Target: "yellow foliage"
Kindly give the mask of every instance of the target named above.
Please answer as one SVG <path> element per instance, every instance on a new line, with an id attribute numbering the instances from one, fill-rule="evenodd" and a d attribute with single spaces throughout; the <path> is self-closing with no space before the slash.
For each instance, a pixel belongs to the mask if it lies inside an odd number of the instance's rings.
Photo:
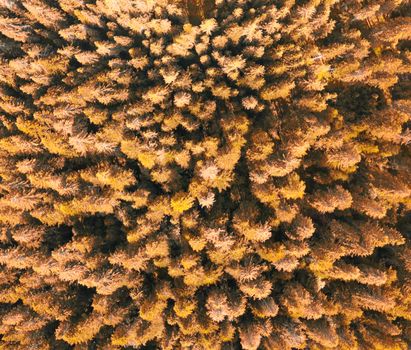
<path id="1" fill-rule="evenodd" d="M 177 316 L 182 317 L 180 318 L 185 318 L 191 314 L 193 313 L 197 306 L 196 300 L 194 298 L 190 299 L 185 298 L 181 298 L 176 300 L 173 308 Z"/>
<path id="2" fill-rule="evenodd" d="M 382 53 L 382 49 L 384 49 L 380 46 L 373 48 L 373 50 L 375 54 L 377 57 L 381 57 Z"/>
<path id="3" fill-rule="evenodd" d="M 152 169 L 156 163 L 157 158 L 156 154 L 143 149 L 137 141 L 133 140 L 121 140 L 121 151 L 129 157 L 129 158 L 136 159 L 147 169 Z"/>
<path id="4" fill-rule="evenodd" d="M 224 266 L 236 261 L 239 261 L 245 256 L 249 249 L 246 243 L 238 244 L 227 251 L 223 251 L 216 249 L 212 250 L 212 249 L 208 250 L 207 254 L 212 262 L 219 265 Z"/>
<path id="5" fill-rule="evenodd" d="M 286 98 L 290 95 L 291 91 L 295 87 L 295 83 L 293 81 L 287 82 L 289 81 L 286 81 L 279 84 L 274 84 L 271 86 L 266 87 L 261 90 L 260 95 L 262 99 L 267 101 L 271 101 L 282 98 Z"/>
<path id="6" fill-rule="evenodd" d="M 60 135 L 52 133 L 49 133 L 49 134 L 42 136 L 41 141 L 42 139 L 42 143 L 50 152 L 51 153 L 61 155 L 66 157 L 71 158 L 79 156 L 79 154 L 72 149 L 72 148 L 68 146 L 68 143 L 66 139 Z"/>
<path id="7" fill-rule="evenodd" d="M 37 121 L 32 121 L 26 120 L 22 118 L 17 118 L 16 122 L 16 126 L 23 132 L 33 137 L 41 139 L 42 145 L 46 147 L 51 153 L 60 155 L 65 156 L 70 158 L 78 156 L 77 152 L 76 152 L 70 147 L 66 137 L 51 131 L 46 125 L 44 125 Z"/>
<path id="8" fill-rule="evenodd" d="M 171 207 L 170 206 L 170 198 L 167 196 L 158 196 L 156 199 L 149 203 L 148 207 L 148 211 L 146 215 L 146 218 L 154 223 L 154 222 L 158 223 L 162 220 L 165 215 L 172 215 L 173 212 Z"/>
<path id="9" fill-rule="evenodd" d="M 347 169 L 341 170 L 333 169 L 331 170 L 330 171 L 330 178 L 334 179 L 332 180 L 348 181 L 350 178 L 350 174 L 349 170 L 351 170 L 352 169 Z M 353 167 L 356 168 L 356 166 Z"/>
<path id="10" fill-rule="evenodd" d="M 167 268 L 167 267 L 170 263 L 170 259 L 167 257 L 160 257 L 162 258 L 157 258 L 153 259 L 153 263 L 156 267 L 163 268 Z"/>
<path id="11" fill-rule="evenodd" d="M 151 169 L 154 167 L 156 159 L 156 157 L 154 154 L 147 152 L 139 152 L 136 157 L 141 164 L 146 168 Z"/>
<path id="12" fill-rule="evenodd" d="M 154 240 L 155 241 L 150 241 L 146 244 L 145 248 L 148 256 L 152 258 L 153 257 L 167 257 L 169 254 L 169 247 L 168 240 L 163 237 L 161 237 Z"/>
<path id="13" fill-rule="evenodd" d="M 199 256 L 194 254 L 186 254 L 184 255 L 183 255 L 180 261 L 181 266 L 186 270 L 188 270 L 194 267 L 198 264 L 199 260 Z"/>
<path id="14" fill-rule="evenodd" d="M 66 215 L 52 207 L 44 206 L 46 207 L 39 208 L 32 211 L 31 212 L 31 216 L 35 217 L 43 223 L 50 226 L 59 225 L 64 223 L 66 219 Z"/>
<path id="15" fill-rule="evenodd" d="M 331 74 L 330 73 L 330 66 L 328 65 L 319 65 L 318 67 L 317 65 L 315 72 L 317 81 L 318 80 L 326 79 L 330 78 Z"/>
<path id="16" fill-rule="evenodd" d="M 280 188 L 279 191 L 284 198 L 289 199 L 296 199 L 303 198 L 305 190 L 305 183 L 301 180 L 297 173 L 293 173 L 287 178 L 288 182 L 285 186 Z"/>
<path id="17" fill-rule="evenodd" d="M 174 161 L 181 167 L 185 169 L 188 168 L 190 161 L 191 158 L 190 153 L 188 150 L 183 150 L 179 152 L 176 152 L 174 155 Z"/>
<path id="18" fill-rule="evenodd" d="M 20 298 L 20 297 L 19 293 L 16 293 L 14 286 L 9 286 L 5 287 L 1 287 L 3 288 L 0 290 L 0 302 L 2 303 L 6 303 L 13 304 L 17 302 Z M 1 350 L 1 346 L 0 344 L 0 348 Z"/>
<path id="19" fill-rule="evenodd" d="M 139 241 L 146 236 L 152 232 L 152 228 L 151 226 L 147 224 L 148 225 L 140 225 L 126 232 L 127 236 L 127 241 L 130 243 L 135 243 Z"/>
<path id="20" fill-rule="evenodd" d="M 108 349 L 152 347 L 167 350 L 217 350 L 233 348 L 282 350 L 310 348 L 406 350 L 409 336 L 411 293 L 407 217 L 411 208 L 409 102 L 409 45 L 411 22 L 407 5 L 401 0 L 358 1 L 348 10 L 336 0 L 277 1 L 171 0 L 109 0 L 87 1 L 1 0 L 0 25 L 0 349 L 52 349 L 62 347 Z"/>
<path id="21" fill-rule="evenodd" d="M 167 306 L 167 302 L 166 300 L 156 299 L 154 300 L 150 298 L 146 298 L 140 306 L 139 312 L 141 318 L 147 321 L 151 321 L 161 316 L 162 313 Z"/>
<path id="22" fill-rule="evenodd" d="M 235 166 L 239 160 L 241 156 L 241 149 L 239 148 L 234 148 L 235 147 L 232 148 L 220 153 L 219 154 L 216 160 L 216 165 L 221 169 L 229 171 L 232 171 Z"/>
<path id="23" fill-rule="evenodd" d="M 279 261 L 287 256 L 287 250 L 285 245 L 284 245 L 280 242 L 274 242 L 276 243 L 272 243 L 269 245 L 261 245 L 257 250 L 257 252 L 263 259 L 268 261 L 272 263 L 275 263 Z"/>
<path id="24" fill-rule="evenodd" d="M 174 214 L 179 215 L 188 210 L 193 206 L 194 200 L 194 199 L 190 194 L 182 192 L 180 192 L 176 194 L 171 198 L 171 207 L 174 213 Z"/>
<path id="25" fill-rule="evenodd" d="M 190 235 L 191 236 L 186 235 L 186 239 L 187 239 L 191 247 L 194 251 L 198 252 L 204 249 L 207 243 L 207 242 L 204 238 Z"/>
<path id="26" fill-rule="evenodd" d="M 66 216 L 71 216 L 78 215 L 86 213 L 96 213 L 100 212 L 105 213 L 112 213 L 113 209 L 116 204 L 116 200 L 112 198 L 108 200 L 97 200 L 89 196 L 85 196 L 84 198 L 80 199 L 75 199 L 54 205 L 54 208 L 59 212 Z"/>
<path id="27" fill-rule="evenodd" d="M 123 170 L 117 166 L 111 165 L 107 163 L 103 163 L 96 167 L 91 168 L 86 170 L 80 171 L 80 175 L 82 179 L 91 183 L 98 186 L 110 186 L 115 190 L 120 191 L 124 190 L 124 187 L 129 186 L 135 184 L 136 180 L 132 170 Z"/>
<path id="28" fill-rule="evenodd" d="M 210 285 L 216 283 L 219 279 L 223 272 L 221 267 L 214 269 L 210 269 L 206 271 L 201 267 L 189 271 L 184 274 L 184 283 L 188 286 L 198 287 L 206 285 Z"/>
<path id="29" fill-rule="evenodd" d="M 379 146 L 370 142 L 360 142 L 362 143 L 357 143 L 358 147 L 358 149 L 361 153 L 368 154 L 374 154 L 379 152 Z"/>

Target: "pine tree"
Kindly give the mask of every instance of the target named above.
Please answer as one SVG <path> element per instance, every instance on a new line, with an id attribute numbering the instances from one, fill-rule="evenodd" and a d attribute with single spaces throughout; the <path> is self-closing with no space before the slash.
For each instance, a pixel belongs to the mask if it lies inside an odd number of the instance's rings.
<path id="1" fill-rule="evenodd" d="M 411 343 L 411 280 L 409 222 L 411 205 L 410 156 L 410 5 L 404 0 L 346 1 L 324 0 L 183 0 L 107 0 L 85 1 L 3 0 L 0 5 L 0 349 L 112 349 L 135 348 L 186 349 L 407 349 Z"/>

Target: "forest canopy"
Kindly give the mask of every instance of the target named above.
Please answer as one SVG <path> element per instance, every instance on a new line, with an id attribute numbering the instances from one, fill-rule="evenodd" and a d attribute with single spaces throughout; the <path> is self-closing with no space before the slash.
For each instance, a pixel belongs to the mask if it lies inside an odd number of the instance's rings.
<path id="1" fill-rule="evenodd" d="M 411 344 L 411 3 L 403 0 L 139 0 L 0 0 L 0 350 L 130 349 L 259 350 L 325 349 L 356 350 L 407 350 Z"/>

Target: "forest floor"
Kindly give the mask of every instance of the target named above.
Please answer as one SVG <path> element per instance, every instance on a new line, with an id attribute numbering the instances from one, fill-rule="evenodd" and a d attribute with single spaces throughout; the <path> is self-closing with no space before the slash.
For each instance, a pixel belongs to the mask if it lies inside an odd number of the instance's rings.
<path id="1" fill-rule="evenodd" d="M 212 17 L 212 12 L 215 6 L 215 0 L 182 0 L 182 2 L 190 22 L 195 25 L 200 24 L 203 19 Z"/>

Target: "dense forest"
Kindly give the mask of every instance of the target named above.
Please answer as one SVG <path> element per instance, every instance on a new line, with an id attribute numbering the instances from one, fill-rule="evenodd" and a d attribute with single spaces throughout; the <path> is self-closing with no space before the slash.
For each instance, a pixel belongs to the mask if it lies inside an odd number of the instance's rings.
<path id="1" fill-rule="evenodd" d="M 258 350 L 408 350 L 411 345 L 411 2 L 403 0 L 0 0 L 0 350 L 132 349 Z"/>

